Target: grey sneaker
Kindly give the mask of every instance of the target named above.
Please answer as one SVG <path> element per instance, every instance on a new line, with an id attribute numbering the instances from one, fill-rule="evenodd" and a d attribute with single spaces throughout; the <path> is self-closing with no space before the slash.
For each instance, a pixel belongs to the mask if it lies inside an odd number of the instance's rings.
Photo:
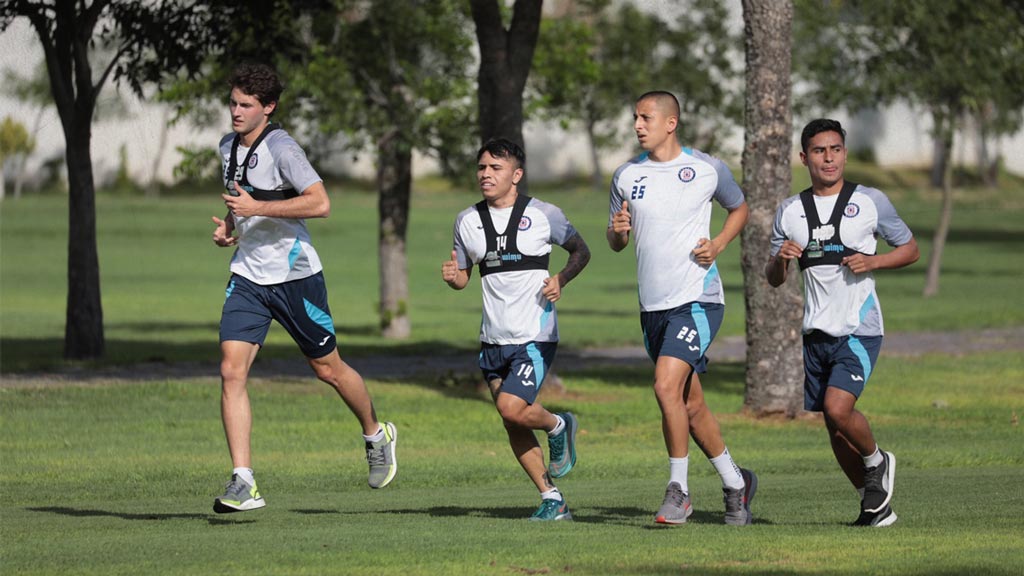
<path id="1" fill-rule="evenodd" d="M 549 460 L 548 473 L 553 478 L 559 478 L 565 476 L 575 466 L 576 458 L 575 442 L 578 423 L 576 417 L 570 412 L 557 414 L 562 417 L 565 423 L 564 429 L 560 434 L 549 437 Z"/>
<path id="2" fill-rule="evenodd" d="M 897 515 L 890 505 L 886 505 L 880 512 L 872 512 L 862 511 L 859 517 L 853 524 L 854 526 L 883 527 L 889 526 L 895 523 L 897 519 Z"/>
<path id="3" fill-rule="evenodd" d="M 753 521 L 753 516 L 750 510 L 750 504 L 756 492 L 758 480 L 756 476 L 752 471 L 740 468 L 740 471 L 746 486 L 741 489 L 734 489 L 723 488 L 725 509 L 725 523 L 729 525 L 750 525 Z"/>
<path id="4" fill-rule="evenodd" d="M 655 523 L 674 525 L 685 523 L 687 519 L 692 513 L 692 508 L 689 495 L 683 491 L 679 483 L 675 482 L 671 482 L 667 487 L 664 500 L 655 517 Z"/>
<path id="5" fill-rule="evenodd" d="M 251 485 L 234 473 L 231 479 L 226 485 L 224 494 L 215 500 L 213 508 L 216 513 L 229 513 L 257 509 L 265 506 L 265 502 L 260 495 L 255 484 Z"/>
<path id="6" fill-rule="evenodd" d="M 369 474 L 368 483 L 370 487 L 375 489 L 387 486 L 395 477 L 397 473 L 397 463 L 395 453 L 395 448 L 397 441 L 397 431 L 393 423 L 386 422 L 381 425 L 385 436 L 380 442 L 366 442 L 366 458 L 369 465 Z"/>
<path id="7" fill-rule="evenodd" d="M 861 506 L 862 512 L 873 514 L 883 512 L 890 502 L 893 490 L 896 464 L 894 454 L 882 450 L 881 454 L 883 459 L 879 466 L 865 469 L 865 490 Z"/>

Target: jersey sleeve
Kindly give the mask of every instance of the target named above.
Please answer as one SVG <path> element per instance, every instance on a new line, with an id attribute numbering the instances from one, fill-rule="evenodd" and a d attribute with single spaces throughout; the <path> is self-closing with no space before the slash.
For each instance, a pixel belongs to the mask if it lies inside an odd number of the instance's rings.
<path id="1" fill-rule="evenodd" d="M 778 254 L 781 249 L 782 244 L 789 238 L 785 230 L 784 223 L 784 217 L 786 210 L 792 203 L 794 196 L 788 200 L 783 202 L 778 208 L 774 218 L 770 240 L 770 250 L 769 255 L 773 257 Z"/>
<path id="2" fill-rule="evenodd" d="M 293 189 L 300 193 L 316 183 L 323 180 L 311 165 L 305 153 L 299 145 L 289 136 L 283 134 L 272 140 L 268 136 L 268 146 L 272 146 L 271 151 L 277 162 L 277 166 L 284 181 L 288 183 Z"/>
<path id="3" fill-rule="evenodd" d="M 472 263 L 470 262 L 468 252 L 461 232 L 462 224 L 466 214 L 465 212 L 458 214 L 453 227 L 453 249 L 456 253 L 456 258 L 459 269 L 465 270 L 472 267 Z"/>
<path id="4" fill-rule="evenodd" d="M 610 184 L 608 228 L 611 228 L 615 214 L 621 210 L 623 201 L 624 200 L 619 191 L 617 184 L 621 174 L 629 164 L 622 166 L 616 170 Z"/>
<path id="5" fill-rule="evenodd" d="M 891 246 L 896 247 L 909 243 L 913 237 L 911 230 L 899 216 L 895 208 L 886 195 L 877 189 L 869 188 L 860 190 L 870 197 L 877 209 L 877 229 L 880 236 Z"/>
<path id="6" fill-rule="evenodd" d="M 718 175 L 718 185 L 713 197 L 721 206 L 728 210 L 732 210 L 739 207 L 745 202 L 745 198 L 741 188 L 735 180 L 731 171 L 725 163 L 718 159 L 714 159 L 714 163 L 715 169 Z"/>
<path id="7" fill-rule="evenodd" d="M 547 218 L 550 230 L 550 243 L 560 246 L 564 244 L 571 238 L 578 233 L 560 208 L 551 204 L 537 201 L 537 207 Z"/>

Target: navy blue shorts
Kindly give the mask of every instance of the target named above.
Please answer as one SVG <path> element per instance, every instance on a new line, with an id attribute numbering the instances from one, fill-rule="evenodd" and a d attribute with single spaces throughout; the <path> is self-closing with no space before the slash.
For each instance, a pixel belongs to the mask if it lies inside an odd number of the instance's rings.
<path id="1" fill-rule="evenodd" d="M 555 356 L 558 342 L 530 342 L 525 344 L 505 345 L 482 343 L 479 359 L 479 363 L 484 379 L 489 383 L 496 379 L 502 380 L 500 391 L 519 397 L 529 404 L 534 403 Z"/>
<path id="2" fill-rule="evenodd" d="M 336 349 L 335 331 L 327 300 L 327 295 L 323 273 L 318 273 L 307 278 L 271 285 L 259 285 L 237 274 L 232 274 L 227 287 L 220 325 L 220 341 L 240 341 L 263 345 L 272 320 L 276 320 L 284 327 L 307 358 L 321 358 Z"/>
<path id="3" fill-rule="evenodd" d="M 707 365 L 706 351 L 720 328 L 724 315 L 724 305 L 715 303 L 693 302 L 669 310 L 646 312 L 641 312 L 641 325 L 643 330 L 645 347 L 650 358 L 656 363 L 659 356 L 668 356 L 678 358 L 690 364 L 696 373 L 705 373 Z"/>
<path id="4" fill-rule="evenodd" d="M 882 336 L 849 336 L 835 337 L 816 330 L 803 336 L 803 350 L 805 381 L 805 410 L 819 412 L 823 410 L 826 387 L 835 387 L 849 392 L 859 399 L 876 363 L 882 342 Z"/>

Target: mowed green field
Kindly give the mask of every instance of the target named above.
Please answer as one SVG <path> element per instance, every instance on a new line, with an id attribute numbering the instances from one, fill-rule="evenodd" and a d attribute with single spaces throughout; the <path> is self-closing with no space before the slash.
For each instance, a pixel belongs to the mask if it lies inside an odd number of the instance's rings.
<path id="1" fill-rule="evenodd" d="M 747 527 L 724 526 L 720 485 L 711 465 L 693 448 L 689 482 L 696 512 L 686 525 L 668 529 L 652 524 L 668 474 L 648 368 L 598 367 L 562 374 L 566 392 L 541 397 L 551 409 L 575 411 L 581 422 L 576 469 L 558 482 L 575 514 L 574 522 L 536 523 L 527 520 L 538 498 L 511 455 L 501 424 L 485 394 L 470 387 L 441 386 L 433 379 L 368 383 L 380 414 L 398 425 L 399 478 L 380 492 L 368 489 L 358 427 L 331 390 L 308 379 L 253 382 L 254 462 L 266 509 L 230 515 L 215 515 L 210 506 L 227 479 L 229 462 L 220 427 L 217 378 L 0 388 L 0 559 L 4 574 L 499 574 L 921 574 L 1020 574 L 1024 534 L 1024 455 L 1019 417 L 1024 414 L 1024 360 L 1013 352 L 962 357 L 882 358 L 861 404 L 884 448 L 896 454 L 895 526 L 881 529 L 847 527 L 858 511 L 857 497 L 834 462 L 820 421 L 756 421 L 741 415 L 742 366 L 717 364 L 705 380 L 708 402 L 719 415 L 725 439 L 738 462 L 757 471 L 761 485 L 754 501 L 755 525 Z"/>
<path id="2" fill-rule="evenodd" d="M 231 251 L 213 246 L 211 215 L 224 215 L 218 189 L 213 185 L 207 194 L 152 199 L 99 195 L 97 213 L 103 306 L 109 363 L 127 363 L 151 360 L 217 360 L 217 329 Z M 451 291 L 440 279 L 440 264 L 449 256 L 454 215 L 480 198 L 472 189 L 460 193 L 435 182 L 418 183 L 413 197 L 408 239 L 411 340 L 387 343 L 379 337 L 376 195 L 348 185 L 331 184 L 332 213 L 329 218 L 308 221 L 315 245 L 324 263 L 333 314 L 344 356 L 381 351 L 408 353 L 446 349 L 473 350 L 479 324 L 480 288 L 475 278 L 464 292 Z M 1024 183 L 1007 177 L 1005 186 L 997 190 L 974 188 L 958 191 L 953 225 L 945 255 L 940 295 L 926 300 L 921 297 L 932 232 L 938 221 L 940 194 L 924 187 L 919 174 L 853 166 L 850 177 L 885 189 L 918 238 L 923 258 L 912 267 L 876 274 L 888 332 L 898 332 L 1017 326 L 1024 325 L 1024 307 L 1018 302 L 1024 274 Z M 66 197 L 29 197 L 0 204 L 0 370 L 5 372 L 50 366 L 61 361 L 66 306 L 67 210 Z M 559 306 L 563 348 L 640 344 L 634 255 L 630 249 L 614 254 L 606 245 L 607 192 L 574 185 L 537 185 L 530 193 L 560 206 L 591 246 L 593 256 L 588 268 L 564 291 Z M 740 243 L 736 240 L 718 260 L 727 291 L 727 311 L 721 335 L 744 333 L 743 279 L 739 263 Z M 296 350 L 284 330 L 273 329 L 263 356 L 293 356 Z M 552 260 L 553 271 L 564 264 L 565 253 L 557 248 Z M 805 187 L 806 173 L 795 169 L 794 189 Z M 725 212 L 716 206 L 712 230 L 719 230 Z"/>

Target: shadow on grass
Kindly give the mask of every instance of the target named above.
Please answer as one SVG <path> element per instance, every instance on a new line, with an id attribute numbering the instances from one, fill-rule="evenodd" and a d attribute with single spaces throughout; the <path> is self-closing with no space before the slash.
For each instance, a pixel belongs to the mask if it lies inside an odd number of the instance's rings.
<path id="1" fill-rule="evenodd" d="M 193 520 L 203 520 L 215 525 L 251 523 L 255 520 L 236 520 L 219 517 L 213 517 L 208 514 L 186 513 L 131 513 L 92 509 L 79 509 L 67 507 L 28 507 L 28 511 L 50 513 L 73 517 L 110 517 L 135 521 L 160 521 L 180 519 Z"/>

